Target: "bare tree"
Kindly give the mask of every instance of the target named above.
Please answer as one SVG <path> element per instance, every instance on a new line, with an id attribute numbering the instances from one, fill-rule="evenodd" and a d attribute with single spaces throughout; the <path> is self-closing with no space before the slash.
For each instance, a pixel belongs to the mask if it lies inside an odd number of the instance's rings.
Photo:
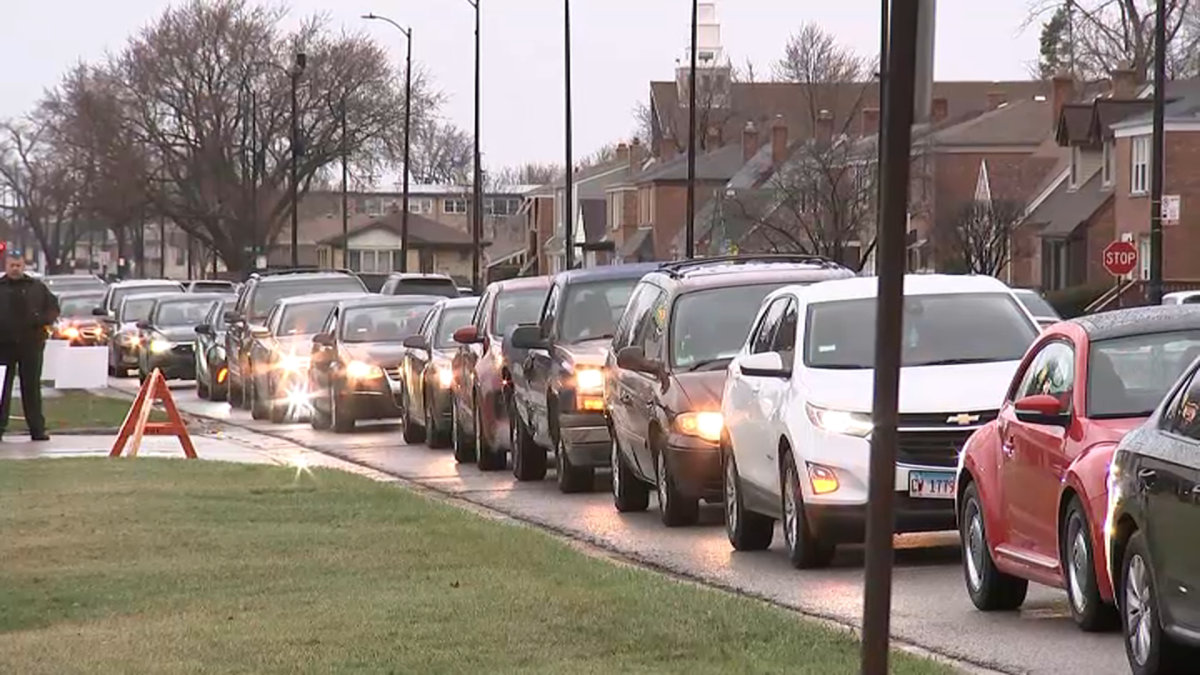
<path id="1" fill-rule="evenodd" d="M 964 272 L 997 277 L 1011 262 L 1015 253 L 1015 231 L 1023 212 L 1023 205 L 1016 201 L 1004 200 L 973 200 L 962 207 L 952 229 L 953 235 L 950 242 L 952 256 Z"/>
<path id="2" fill-rule="evenodd" d="M 490 182 L 495 186 L 499 187 L 521 185 L 543 185 L 551 183 L 562 178 L 563 172 L 561 165 L 550 163 L 540 163 L 532 162 L 516 166 L 503 168 L 498 171 L 489 174 Z"/>
<path id="3" fill-rule="evenodd" d="M 415 127 L 410 160 L 410 178 L 417 183 L 434 184 L 464 185 L 470 183 L 473 163 L 473 137 L 449 122 L 438 117 L 431 116 Z"/>

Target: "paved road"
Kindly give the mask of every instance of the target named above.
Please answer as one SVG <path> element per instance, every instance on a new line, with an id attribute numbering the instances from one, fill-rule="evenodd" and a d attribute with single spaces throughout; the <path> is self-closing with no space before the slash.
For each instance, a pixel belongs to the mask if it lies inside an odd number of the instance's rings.
<path id="1" fill-rule="evenodd" d="M 656 511 L 622 515 L 613 510 L 605 476 L 594 495 L 560 495 L 552 481 L 519 485 L 508 471 L 484 475 L 472 466 L 458 467 L 448 451 L 405 445 L 396 425 L 361 426 L 358 433 L 346 435 L 312 431 L 308 425 L 253 422 L 248 413 L 197 399 L 188 385 L 172 387 L 183 411 L 285 438 L 301 445 L 375 468 L 504 512 L 678 573 L 775 601 L 818 616 L 853 625 L 860 624 L 863 583 L 863 557 L 861 547 L 841 549 L 832 569 L 800 572 L 789 567 L 782 551 L 782 532 L 770 552 L 734 554 L 726 540 L 720 507 L 705 507 L 701 526 L 670 531 L 659 523 Z M 1034 585 L 1021 613 L 986 615 L 975 610 L 964 592 L 956 535 L 898 536 L 892 619 L 893 635 L 903 640 L 946 655 L 1007 672 L 1055 675 L 1122 675 L 1129 672 L 1119 635 L 1085 635 L 1073 627 L 1063 592 Z M 133 380 L 113 380 L 113 386 L 130 392 L 137 388 Z"/>

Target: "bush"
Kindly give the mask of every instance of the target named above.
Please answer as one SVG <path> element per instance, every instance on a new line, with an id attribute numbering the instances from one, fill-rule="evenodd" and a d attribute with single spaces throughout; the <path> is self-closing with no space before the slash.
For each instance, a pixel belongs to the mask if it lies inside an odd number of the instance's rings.
<path id="1" fill-rule="evenodd" d="M 1047 292 L 1044 297 L 1050 305 L 1065 319 L 1075 318 L 1084 314 L 1087 307 L 1113 288 L 1113 284 L 1093 284 L 1089 285 L 1080 285 L 1054 291 Z"/>

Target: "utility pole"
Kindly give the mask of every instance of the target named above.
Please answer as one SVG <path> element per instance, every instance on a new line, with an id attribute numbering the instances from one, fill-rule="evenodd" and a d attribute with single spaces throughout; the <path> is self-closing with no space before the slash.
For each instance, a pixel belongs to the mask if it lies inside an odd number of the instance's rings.
<path id="1" fill-rule="evenodd" d="M 689 80 L 689 137 L 687 167 L 687 184 L 685 238 L 685 254 L 687 259 L 694 258 L 695 251 L 694 230 L 695 208 L 696 136 L 697 113 L 696 108 L 697 102 L 696 81 L 698 34 L 698 0 L 693 0 L 692 5 L 691 38 Z"/>
<path id="2" fill-rule="evenodd" d="M 467 0 L 475 10 L 474 101 L 473 191 L 473 205 L 471 219 L 473 251 L 472 266 L 472 282 L 474 290 L 477 294 L 482 292 L 482 272 L 481 268 L 482 246 L 482 234 L 483 176 L 481 158 L 481 15 L 480 0 Z"/>
<path id="3" fill-rule="evenodd" d="M 347 134 L 347 122 L 346 101 L 343 97 L 340 108 L 341 139 L 341 202 L 342 238 L 342 259 L 340 267 L 344 268 L 348 267 L 347 263 L 348 239 L 348 158 L 349 148 Z"/>
<path id="4" fill-rule="evenodd" d="M 306 65 L 306 55 L 303 51 L 295 54 L 295 62 L 291 74 L 291 86 L 290 90 L 291 106 L 291 161 L 290 165 L 291 199 L 291 266 L 295 268 L 299 267 L 298 207 L 299 191 L 299 176 L 298 171 L 299 159 L 305 151 L 300 146 L 300 139 L 298 113 L 298 89 L 299 79 L 303 75 Z"/>
<path id="5" fill-rule="evenodd" d="M 565 90 L 565 173 L 563 215 L 564 219 L 564 239 L 565 267 L 568 271 L 574 268 L 574 230 L 573 215 L 574 179 L 572 137 L 573 133 L 571 78 L 571 45 L 570 0 L 564 0 L 564 43 L 565 47 L 564 58 Z"/>
<path id="6" fill-rule="evenodd" d="M 160 231 L 160 276 L 165 279 L 168 278 L 167 269 L 167 231 L 165 219 L 161 215 L 159 219 Z"/>
<path id="7" fill-rule="evenodd" d="M 1166 0 L 1157 0 L 1155 32 L 1155 60 L 1153 106 L 1152 143 L 1150 162 L 1151 203 L 1149 281 L 1149 304 L 1161 305 L 1163 290 L 1163 233 L 1162 208 L 1165 174 L 1165 99 L 1166 77 Z"/>
<path id="8" fill-rule="evenodd" d="M 402 187 L 401 244 L 401 258 L 400 271 L 405 273 L 408 269 L 409 245 L 409 233 L 410 173 L 411 124 L 412 72 L 412 31 L 411 26 L 407 31 L 403 31 L 406 38 L 407 46 L 405 71 L 406 75 L 405 91 L 404 144 Z"/>

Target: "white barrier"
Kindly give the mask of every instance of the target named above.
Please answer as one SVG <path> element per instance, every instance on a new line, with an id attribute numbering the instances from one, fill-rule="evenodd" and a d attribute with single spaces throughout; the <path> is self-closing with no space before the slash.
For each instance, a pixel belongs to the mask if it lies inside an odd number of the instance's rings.
<path id="1" fill-rule="evenodd" d="M 107 372 L 108 358 L 108 348 L 103 346 L 72 346 L 67 348 L 47 351 L 44 372 L 49 371 L 53 378 L 43 373 L 43 380 L 52 380 L 54 389 L 65 390 L 85 390 L 102 389 L 108 386 Z M 49 341 L 65 344 L 65 341 Z M 55 362 L 51 365 L 52 354 Z"/>

